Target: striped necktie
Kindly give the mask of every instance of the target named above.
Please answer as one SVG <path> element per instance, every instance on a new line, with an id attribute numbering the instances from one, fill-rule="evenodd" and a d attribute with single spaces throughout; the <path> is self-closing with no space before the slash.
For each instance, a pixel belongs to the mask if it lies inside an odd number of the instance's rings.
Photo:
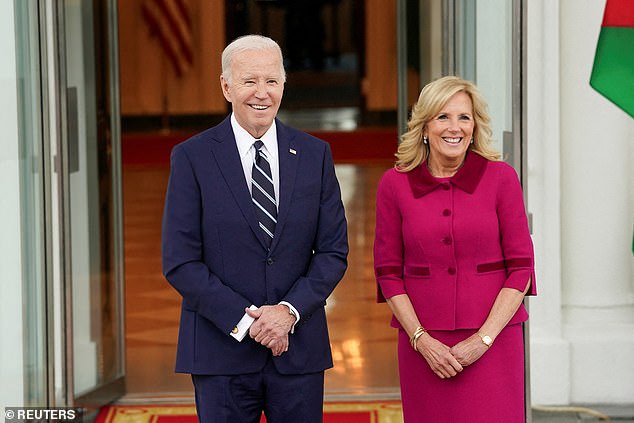
<path id="1" fill-rule="evenodd" d="M 264 143 L 260 140 L 256 140 L 254 144 L 256 151 L 256 157 L 252 169 L 252 174 L 251 181 L 252 187 L 251 194 L 259 224 L 265 235 L 267 246 L 270 246 L 277 221 L 277 204 L 275 198 L 274 188 L 270 165 L 262 149 Z"/>

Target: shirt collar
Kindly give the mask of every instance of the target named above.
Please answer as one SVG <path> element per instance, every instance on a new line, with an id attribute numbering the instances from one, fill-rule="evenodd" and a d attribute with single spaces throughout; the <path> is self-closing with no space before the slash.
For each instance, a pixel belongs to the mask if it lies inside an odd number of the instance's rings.
<path id="1" fill-rule="evenodd" d="M 237 121 L 233 113 L 231 115 L 231 124 L 236 141 L 237 146 L 240 157 L 242 159 L 248 154 L 256 139 L 243 128 Z M 277 158 L 277 129 L 275 119 L 271 126 L 267 131 L 260 139 L 264 143 L 268 158 L 272 157 Z"/>
<path id="2" fill-rule="evenodd" d="M 468 151 L 463 165 L 454 176 L 446 179 L 452 184 L 456 185 L 457 187 L 470 194 L 474 192 L 483 176 L 488 160 L 476 153 Z M 428 170 L 426 161 L 408 173 L 408 179 L 415 198 L 421 197 L 432 191 L 443 183 L 444 179 L 435 178 Z"/>

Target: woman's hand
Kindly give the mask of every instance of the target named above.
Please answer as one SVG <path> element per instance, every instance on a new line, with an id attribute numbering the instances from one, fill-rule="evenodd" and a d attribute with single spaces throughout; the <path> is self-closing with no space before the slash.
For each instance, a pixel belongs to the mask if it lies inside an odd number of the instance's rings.
<path id="1" fill-rule="evenodd" d="M 472 364 L 476 361 L 486 352 L 489 347 L 483 343 L 479 335 L 476 333 L 457 344 L 453 346 L 450 350 L 451 353 L 462 366 L 468 366 Z"/>
<path id="2" fill-rule="evenodd" d="M 463 370 L 463 366 L 459 362 L 452 354 L 449 347 L 432 337 L 427 333 L 426 333 L 420 337 L 417 343 L 417 348 L 420 353 L 427 362 L 434 373 L 442 379 L 453 377 Z"/>

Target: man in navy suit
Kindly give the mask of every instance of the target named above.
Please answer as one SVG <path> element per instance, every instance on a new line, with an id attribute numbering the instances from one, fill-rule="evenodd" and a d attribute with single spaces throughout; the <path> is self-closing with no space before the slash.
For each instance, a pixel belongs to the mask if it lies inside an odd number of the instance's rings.
<path id="1" fill-rule="evenodd" d="M 263 411 L 269 423 L 322 422 L 324 370 L 333 366 L 324 307 L 328 297 L 342 277 L 347 266 L 347 225 L 330 149 L 327 143 L 283 124 L 276 118 L 286 79 L 280 47 L 268 37 L 250 35 L 236 39 L 223 51 L 221 83 L 224 96 L 232 105 L 232 113 L 221 123 L 176 146 L 171 153 L 171 172 L 166 196 L 163 223 L 163 274 L 183 298 L 177 356 L 176 372 L 191 373 L 195 389 L 197 412 L 201 422 L 258 422 Z"/>

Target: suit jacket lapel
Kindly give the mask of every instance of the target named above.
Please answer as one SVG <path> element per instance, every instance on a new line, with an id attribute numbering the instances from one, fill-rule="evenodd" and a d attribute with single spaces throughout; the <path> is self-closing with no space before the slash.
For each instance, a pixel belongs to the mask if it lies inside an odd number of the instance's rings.
<path id="1" fill-rule="evenodd" d="M 244 217 L 263 247 L 266 247 L 263 231 L 259 228 L 259 224 L 256 216 L 250 193 L 246 184 L 243 168 L 239 155 L 234 135 L 231 127 L 230 118 L 226 118 L 220 125 L 216 134 L 212 135 L 213 140 L 211 148 L 214 158 L 230 190 Z"/>
<path id="2" fill-rule="evenodd" d="M 280 188 L 279 193 L 278 217 L 273 240 L 271 246 L 272 251 L 279 241 L 289 211 L 294 188 L 299 158 L 301 153 L 294 143 L 293 137 L 289 134 L 287 128 L 276 119 L 278 143 L 279 171 Z"/>

